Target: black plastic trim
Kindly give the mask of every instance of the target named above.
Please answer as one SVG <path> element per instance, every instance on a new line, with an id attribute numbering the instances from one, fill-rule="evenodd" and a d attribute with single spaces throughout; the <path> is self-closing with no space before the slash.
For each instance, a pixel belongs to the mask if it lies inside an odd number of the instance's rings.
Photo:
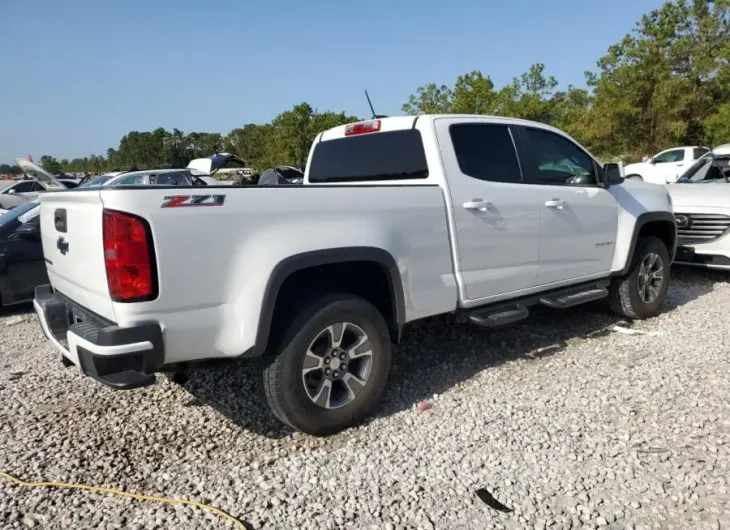
<path id="1" fill-rule="evenodd" d="M 721 267 L 730 267 L 730 258 L 724 255 L 708 254 L 697 254 L 693 247 L 686 247 L 678 246 L 677 254 L 675 258 L 675 263 L 680 264 L 700 266 Z"/>
<path id="2" fill-rule="evenodd" d="M 61 233 L 67 233 L 67 212 L 65 208 L 59 208 L 54 211 L 54 225 L 57 231 Z"/>
<path id="3" fill-rule="evenodd" d="M 101 383 L 116 389 L 131 389 L 152 384 L 155 380 L 153 374 L 164 366 L 164 343 L 163 334 L 160 324 L 156 322 L 141 323 L 130 327 L 120 327 L 71 301 L 59 292 L 55 292 L 50 285 L 42 285 L 35 288 L 35 299 L 40 306 L 51 334 L 59 342 L 66 343 L 66 332 L 70 331 L 91 343 L 100 346 L 114 346 L 149 341 L 152 345 L 152 349 L 116 355 L 97 355 L 83 347 L 77 345 L 77 351 L 82 372 Z M 83 322 L 71 323 L 71 318 L 74 314 L 82 318 Z"/>
<path id="4" fill-rule="evenodd" d="M 670 222 L 675 228 L 675 230 L 672 249 L 668 249 L 670 256 L 670 262 L 674 261 L 677 245 L 677 238 L 676 223 L 673 213 L 664 211 L 666 212 L 646 212 L 639 215 L 635 223 L 628 255 L 625 263 L 622 269 L 611 274 L 612 277 L 620 277 L 626 275 L 630 269 L 640 232 L 644 226 L 652 222 Z"/>
<path id="5" fill-rule="evenodd" d="M 112 295 L 110 290 L 110 296 L 112 301 L 120 303 L 132 303 L 153 301 L 159 297 L 159 282 L 157 260 L 152 232 L 149 222 L 143 217 L 127 212 L 112 209 L 104 208 L 102 219 L 106 213 L 113 213 L 125 216 L 136 220 L 142 224 L 145 230 L 145 234 L 150 262 L 152 285 L 152 292 L 148 295 L 131 298 L 122 298 Z M 107 275 L 107 283 L 108 281 L 108 273 Z"/>
<path id="6" fill-rule="evenodd" d="M 385 267 L 388 273 L 389 284 L 395 315 L 385 315 L 389 321 L 394 321 L 396 329 L 391 329 L 392 340 L 397 343 L 400 339 L 405 319 L 405 305 L 404 292 L 400 272 L 395 259 L 390 253 L 382 249 L 374 247 L 344 247 L 313 251 L 291 256 L 283 260 L 273 269 L 265 289 L 254 348 L 244 356 L 259 357 L 265 353 L 269 337 L 277 297 L 282 286 L 287 277 L 300 270 L 322 265 L 351 262 L 374 262 Z"/>
<path id="7" fill-rule="evenodd" d="M 604 278 L 567 286 L 550 289 L 512 299 L 489 303 L 467 309 L 461 308 L 457 310 L 457 314 L 464 315 L 469 317 L 473 316 L 488 315 L 520 307 L 529 308 L 533 306 L 544 305 L 543 299 L 558 299 L 562 297 L 574 295 L 590 290 L 607 288 L 610 284 L 609 278 Z M 558 307 L 555 309 L 563 309 Z"/>

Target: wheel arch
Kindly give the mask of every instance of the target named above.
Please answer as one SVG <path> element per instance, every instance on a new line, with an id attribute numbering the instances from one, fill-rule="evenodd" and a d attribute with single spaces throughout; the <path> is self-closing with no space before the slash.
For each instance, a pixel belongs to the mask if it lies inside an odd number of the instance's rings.
<path id="1" fill-rule="evenodd" d="M 381 311 L 388 325 L 392 342 L 399 342 L 405 320 L 405 295 L 400 272 L 396 260 L 390 252 L 379 247 L 343 247 L 311 251 L 293 255 L 282 260 L 274 267 L 265 287 L 255 341 L 251 356 L 257 358 L 266 352 L 277 306 L 280 302 L 287 303 L 281 296 L 288 281 L 296 276 L 319 271 L 341 273 L 351 268 L 354 272 L 357 267 L 369 267 L 368 271 L 379 270 L 386 282 L 388 300 L 382 305 L 374 304 Z M 329 282 L 325 282 L 322 287 L 330 286 Z M 354 294 L 360 294 L 353 289 Z"/>
<path id="2" fill-rule="evenodd" d="M 666 211 L 660 212 L 646 212 L 638 216 L 634 225 L 631 240 L 626 259 L 622 268 L 611 275 L 615 277 L 622 276 L 627 274 L 633 261 L 635 251 L 639 237 L 652 236 L 657 237 L 663 241 L 667 247 L 672 263 L 676 254 L 677 240 L 677 232 L 676 223 L 673 213 Z"/>

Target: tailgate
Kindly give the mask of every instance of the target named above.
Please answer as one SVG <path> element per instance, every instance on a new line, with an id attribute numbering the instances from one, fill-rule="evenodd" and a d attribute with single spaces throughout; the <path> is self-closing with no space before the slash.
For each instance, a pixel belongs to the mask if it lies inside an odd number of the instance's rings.
<path id="1" fill-rule="evenodd" d="M 112 301 L 108 289 L 103 250 L 103 208 L 99 190 L 89 189 L 41 194 L 41 231 L 44 255 L 50 282 L 55 289 L 83 307 L 111 321 L 115 321 Z"/>

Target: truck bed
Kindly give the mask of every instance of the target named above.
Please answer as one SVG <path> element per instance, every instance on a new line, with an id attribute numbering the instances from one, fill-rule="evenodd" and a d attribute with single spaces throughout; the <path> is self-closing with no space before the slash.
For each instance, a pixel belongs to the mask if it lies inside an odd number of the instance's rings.
<path id="1" fill-rule="evenodd" d="M 456 309 L 457 300 L 444 195 L 440 186 L 344 186 L 273 187 L 141 188 L 82 190 L 43 195 L 41 214 L 42 236 L 50 281 L 54 288 L 95 314 L 123 326 L 154 319 L 177 330 L 166 344 L 166 362 L 181 362 L 207 352 L 216 357 L 238 356 L 253 346 L 261 305 L 271 271 L 289 256 L 315 250 L 346 247 L 373 247 L 386 250 L 396 258 L 404 290 L 406 322 Z M 115 210 L 140 216 L 150 224 L 160 293 L 153 301 L 128 304 L 110 300 L 103 257 L 102 211 Z M 58 231 L 58 211 L 65 211 L 65 232 Z M 60 237 L 68 248 L 62 254 Z"/>

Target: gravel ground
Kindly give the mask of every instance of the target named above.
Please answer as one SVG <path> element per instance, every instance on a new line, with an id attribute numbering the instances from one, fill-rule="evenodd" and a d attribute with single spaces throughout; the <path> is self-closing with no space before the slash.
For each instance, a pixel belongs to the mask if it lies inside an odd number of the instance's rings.
<path id="1" fill-rule="evenodd" d="M 440 319 L 413 326 L 395 353 L 396 362 L 389 391 L 378 414 L 366 425 L 322 440 L 286 431 L 268 415 L 254 390 L 256 373 L 252 365 L 218 366 L 195 372 L 184 388 L 162 377 L 155 387 L 122 393 L 114 392 L 61 367 L 58 357 L 42 337 L 34 316 L 16 312 L 0 316 L 0 468 L 29 480 L 59 480 L 208 502 L 244 520 L 250 528 L 454 529 L 529 528 L 691 529 L 730 528 L 730 406 L 728 309 L 730 305 L 730 276 L 689 270 L 676 270 L 665 314 L 631 327 L 648 333 L 629 335 L 607 330 L 617 322 L 600 304 L 562 312 L 541 312 L 522 324 L 490 332 Z M 66 529 L 234 528 L 231 523 L 195 509 L 75 491 L 19 488 L 0 479 L 0 527 Z M 478 498 L 481 488 L 509 510 L 497 511 Z M 416 405 L 426 398 L 430 407 L 421 413 Z"/>

